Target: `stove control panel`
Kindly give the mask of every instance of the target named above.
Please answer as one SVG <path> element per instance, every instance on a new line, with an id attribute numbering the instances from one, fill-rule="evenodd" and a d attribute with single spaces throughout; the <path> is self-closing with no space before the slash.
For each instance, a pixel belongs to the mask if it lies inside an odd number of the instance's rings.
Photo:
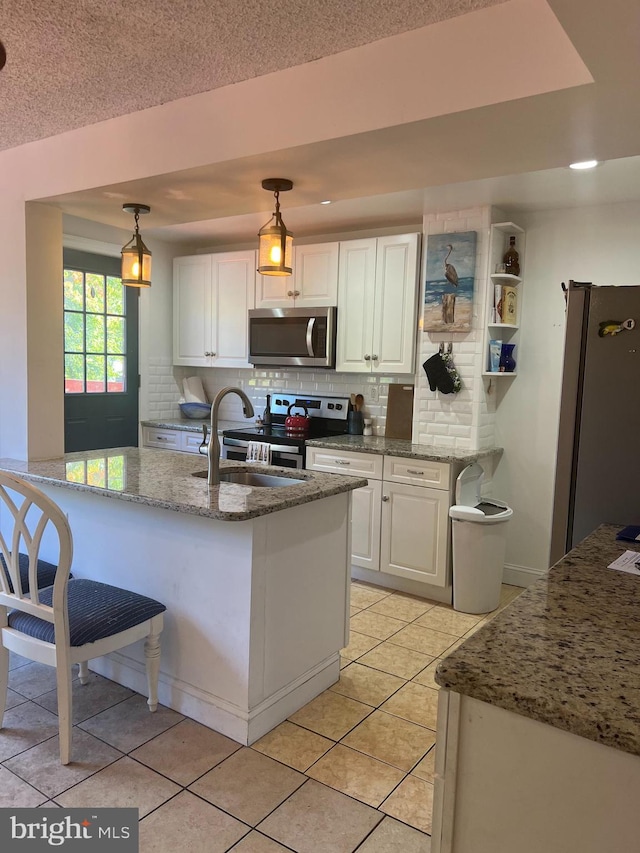
<path id="1" fill-rule="evenodd" d="M 289 407 L 293 405 L 297 407 L 305 406 L 310 417 L 338 420 L 347 420 L 349 398 L 311 396 L 293 392 L 271 392 L 271 413 L 278 415 L 287 415 Z M 302 408 L 296 408 L 291 414 L 303 414 Z"/>

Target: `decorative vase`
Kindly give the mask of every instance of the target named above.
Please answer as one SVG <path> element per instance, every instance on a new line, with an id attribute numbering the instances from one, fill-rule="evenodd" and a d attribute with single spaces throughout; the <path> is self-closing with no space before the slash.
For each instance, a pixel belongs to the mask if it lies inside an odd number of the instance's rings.
<path id="1" fill-rule="evenodd" d="M 513 354 L 515 348 L 515 344 L 502 343 L 499 367 L 500 372 L 514 372 L 516 366 L 516 362 Z"/>

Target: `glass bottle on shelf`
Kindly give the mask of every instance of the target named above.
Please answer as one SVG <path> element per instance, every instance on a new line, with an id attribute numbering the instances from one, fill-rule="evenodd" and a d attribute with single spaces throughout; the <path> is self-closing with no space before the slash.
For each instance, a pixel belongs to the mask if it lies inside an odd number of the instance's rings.
<path id="1" fill-rule="evenodd" d="M 505 273 L 517 276 L 519 276 L 520 272 L 519 255 L 515 247 L 516 240 L 515 235 L 511 235 L 509 239 L 509 246 L 504 255 L 503 260 L 505 268 Z"/>

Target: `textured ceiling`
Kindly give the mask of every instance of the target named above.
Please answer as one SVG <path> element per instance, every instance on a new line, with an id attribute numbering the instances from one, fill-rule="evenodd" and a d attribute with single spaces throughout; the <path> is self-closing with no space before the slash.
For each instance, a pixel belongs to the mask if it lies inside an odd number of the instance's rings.
<path id="1" fill-rule="evenodd" d="M 0 75 L 0 150 L 184 97 L 301 64 L 390 36 L 500 3 L 506 0 L 322 0 L 292 0 L 274 5 L 257 0 L 134 0 L 0 0 L 0 38 L 7 50 L 7 63 Z"/>

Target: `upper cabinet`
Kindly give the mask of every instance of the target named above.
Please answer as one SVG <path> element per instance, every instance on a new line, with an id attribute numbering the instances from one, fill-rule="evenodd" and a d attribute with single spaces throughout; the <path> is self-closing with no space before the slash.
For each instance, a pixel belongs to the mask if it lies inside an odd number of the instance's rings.
<path id="1" fill-rule="evenodd" d="M 338 285 L 337 370 L 347 372 L 392 373 L 413 373 L 416 337 L 417 279 L 419 244 L 419 235 L 415 233 L 350 241 L 340 243 Z"/>
<path id="2" fill-rule="evenodd" d="M 248 310 L 254 307 L 256 272 L 256 251 L 245 251 L 183 257 L 174 259 L 174 348 L 174 364 L 194 366 L 248 367 Z"/>
<path id="3" fill-rule="evenodd" d="M 256 308 L 296 307 L 300 308 L 333 306 L 337 305 L 339 242 L 294 246 L 293 255 L 293 276 L 269 276 L 257 275 L 256 286 Z"/>
<path id="4" fill-rule="evenodd" d="M 521 227 L 511 222 L 493 223 L 490 230 L 487 308 L 485 327 L 485 361 L 483 375 L 491 377 L 514 377 L 517 373 L 519 333 L 523 301 L 523 282 L 525 246 L 525 232 Z M 515 240 L 515 248 L 518 254 L 519 271 L 516 276 L 509 269 L 509 265 L 504 262 L 505 254 L 509 248 L 512 236 Z"/>

